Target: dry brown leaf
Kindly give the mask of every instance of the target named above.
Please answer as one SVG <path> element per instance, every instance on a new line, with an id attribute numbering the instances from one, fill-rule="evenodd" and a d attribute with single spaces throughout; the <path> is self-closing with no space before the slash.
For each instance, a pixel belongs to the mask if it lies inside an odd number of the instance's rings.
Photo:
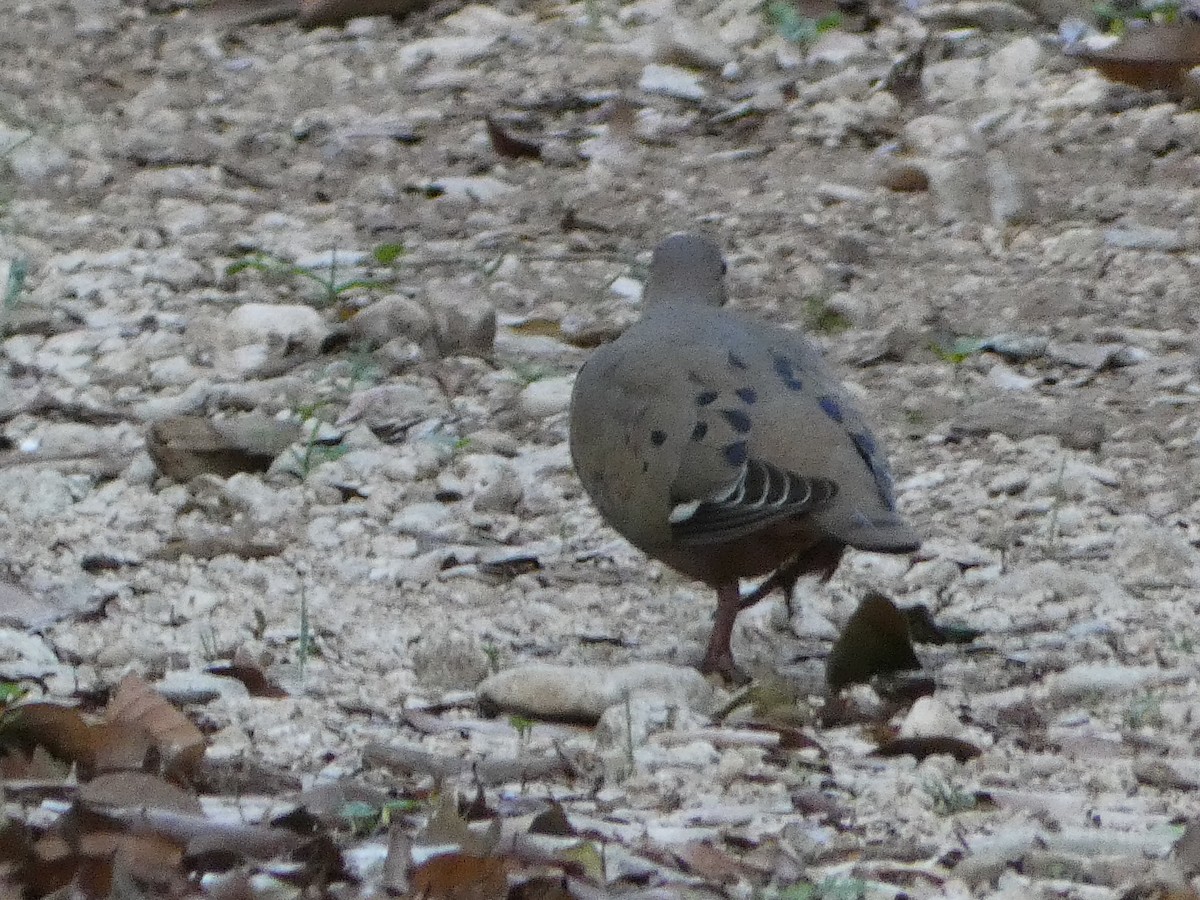
<path id="1" fill-rule="evenodd" d="M 1185 78 L 1189 70 L 1200 64 L 1200 24 L 1181 22 L 1130 29 L 1116 45 L 1099 50 L 1083 49 L 1076 54 L 1095 68 L 1108 79 L 1147 90 L 1178 90 L 1185 87 Z"/>
<path id="2" fill-rule="evenodd" d="M 214 28 L 238 28 L 253 24 L 262 24 L 295 17 L 299 10 L 299 0 L 213 0 L 198 10 L 200 21 Z"/>
<path id="3" fill-rule="evenodd" d="M 18 882 L 24 882 L 28 875 L 28 870 L 33 861 L 33 836 L 28 825 L 22 822 L 8 821 L 0 831 L 0 872 Z M 2 883 L 0 885 L 0 896 L 4 896 Z"/>
<path id="4" fill-rule="evenodd" d="M 881 757 L 894 757 L 904 755 L 911 755 L 919 761 L 934 755 L 950 755 L 961 763 L 981 755 L 982 751 L 979 747 L 961 739 L 945 736 L 929 736 L 927 737 L 897 738 L 881 744 L 871 755 Z"/>
<path id="5" fill-rule="evenodd" d="M 569 889 L 566 877 L 541 876 L 524 881 L 512 887 L 507 896 L 507 900 L 572 900 L 577 896 Z"/>
<path id="6" fill-rule="evenodd" d="M 734 882 L 748 874 L 746 868 L 739 859 L 727 851 L 706 841 L 692 841 L 675 850 L 675 855 L 688 872 L 714 884 L 726 884 Z"/>
<path id="7" fill-rule="evenodd" d="M 529 829 L 530 833 L 566 837 L 573 837 L 579 834 L 570 823 L 561 804 L 552 800 L 549 808 L 535 817 L 531 823 Z"/>
<path id="8" fill-rule="evenodd" d="M 109 724 L 139 729 L 147 734 L 161 755 L 163 773 L 170 778 L 190 783 L 194 778 L 206 747 L 205 737 L 187 717 L 136 675 L 128 675 L 119 683 L 106 711 L 106 719 Z"/>
<path id="9" fill-rule="evenodd" d="M 506 129 L 489 116 L 485 121 L 488 135 L 493 148 L 499 156 L 511 158 L 540 158 L 540 146 L 532 140 L 518 136 Z"/>
<path id="10" fill-rule="evenodd" d="M 141 771 L 151 768 L 157 769 L 159 759 L 153 738 L 141 727 L 102 722 L 89 725 L 89 732 L 94 752 L 92 763 L 92 775 L 106 772 Z"/>
<path id="11" fill-rule="evenodd" d="M 255 665 L 246 665 L 235 663 L 227 665 L 217 665 L 208 667 L 207 671 L 212 674 L 235 679 L 243 684 L 251 697 L 274 699 L 280 699 L 288 696 L 288 692 L 270 680 L 263 669 Z"/>
<path id="12" fill-rule="evenodd" d="M 473 800 L 468 803 L 460 802 L 460 815 L 468 822 L 493 820 L 498 817 L 497 811 L 488 805 L 482 784 L 476 784 L 476 794 Z"/>
<path id="13" fill-rule="evenodd" d="M 86 900 L 107 900 L 114 895 L 112 864 L 111 856 L 103 857 L 87 857 L 78 859 L 68 896 L 86 898 Z"/>
<path id="14" fill-rule="evenodd" d="M 128 834 L 122 836 L 117 848 L 114 869 L 144 882 L 166 884 L 174 880 L 183 857 L 183 850 L 179 845 L 161 836 L 150 834 Z"/>
<path id="15" fill-rule="evenodd" d="M 62 785 L 70 773 L 70 764 L 54 757 L 43 747 L 39 746 L 34 748 L 31 755 L 12 749 L 5 751 L 0 757 L 0 777 L 9 791 L 14 790 L 14 782 L 25 784 Z"/>
<path id="16" fill-rule="evenodd" d="M 303 843 L 294 850 L 291 857 L 292 861 L 303 863 L 302 869 L 285 874 L 277 873 L 276 878 L 305 889 L 317 887 L 320 894 L 324 896 L 324 889 L 330 882 L 347 880 L 348 876 L 341 852 L 328 834 L 319 834 Z"/>
<path id="17" fill-rule="evenodd" d="M 79 800 L 94 809 L 106 813 L 112 808 L 123 807 L 129 808 L 166 810 L 199 815 L 203 812 L 200 802 L 194 795 L 157 776 L 139 772 L 119 772 L 98 776 L 79 788 Z"/>
<path id="18" fill-rule="evenodd" d="M 398 17 L 429 5 L 430 0 L 300 0 L 299 23 L 306 27 L 337 25 L 358 17 L 387 15 Z"/>
<path id="19" fill-rule="evenodd" d="M 423 900 L 497 900 L 506 896 L 508 891 L 507 876 L 508 863 L 502 859 L 476 856 L 464 853 L 450 853 L 434 857 L 416 868 L 410 875 L 411 890 L 409 896 Z"/>
<path id="20" fill-rule="evenodd" d="M 89 725 L 75 708 L 44 702 L 30 702 L 8 708 L 0 718 L 0 745 L 32 756 L 36 747 L 41 747 L 53 757 L 78 766 L 82 777 L 91 777 L 96 756 L 95 738 Z"/>
<path id="21" fill-rule="evenodd" d="M 867 681 L 875 676 L 903 670 L 922 668 L 913 648 L 906 617 L 891 600 L 878 592 L 870 592 L 850 619 L 832 649 L 826 665 L 826 681 L 831 690 L 835 692 L 848 685 Z"/>
<path id="22" fill-rule="evenodd" d="M 248 560 L 263 559 L 279 555 L 285 549 L 282 543 L 261 542 L 241 535 L 211 535 L 192 538 L 184 538 L 170 541 L 157 551 L 151 554 L 151 558 L 175 562 L 184 556 L 190 556 L 198 560 L 211 559 L 226 555 Z"/>

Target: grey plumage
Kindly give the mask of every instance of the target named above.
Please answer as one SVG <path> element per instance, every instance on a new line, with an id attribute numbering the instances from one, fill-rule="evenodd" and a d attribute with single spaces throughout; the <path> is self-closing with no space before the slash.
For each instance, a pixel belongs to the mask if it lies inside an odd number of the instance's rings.
<path id="1" fill-rule="evenodd" d="M 776 571 L 832 573 L 844 547 L 905 554 L 919 546 L 918 537 L 896 511 L 890 471 L 874 436 L 815 347 L 798 333 L 725 309 L 724 263 L 716 245 L 697 235 L 674 235 L 656 247 L 644 293 L 644 316 L 617 340 L 598 349 L 581 369 L 573 392 L 570 427 L 572 457 L 584 487 L 611 526 L 646 553 L 718 588 L 724 606 L 730 606 L 738 579 Z M 704 668 L 726 669 L 733 665 L 726 646 L 710 645 Z M 721 615 L 713 639 L 720 645 Z"/>

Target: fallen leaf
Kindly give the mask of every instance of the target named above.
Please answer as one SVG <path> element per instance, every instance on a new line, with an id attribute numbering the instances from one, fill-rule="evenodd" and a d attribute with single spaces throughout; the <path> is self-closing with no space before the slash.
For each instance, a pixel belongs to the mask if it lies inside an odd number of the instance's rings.
<path id="1" fill-rule="evenodd" d="M 198 560 L 214 559 L 220 556 L 229 555 L 246 560 L 262 559 L 276 556 L 283 552 L 284 547 L 282 543 L 264 542 L 238 535 L 218 535 L 179 539 L 170 541 L 157 551 L 151 554 L 151 558 L 175 562 L 184 556 L 190 556 Z"/>
<path id="2" fill-rule="evenodd" d="M 75 708 L 44 702 L 32 702 L 9 707 L 0 717 L 0 746 L 18 751 L 31 757 L 36 747 L 41 747 L 53 757 L 79 767 L 81 776 L 89 778 L 93 770 L 96 756 L 95 740 L 89 725 Z"/>
<path id="3" fill-rule="evenodd" d="M 398 17 L 430 5 L 430 0 L 300 0 L 299 22 L 302 26 L 310 28 L 342 24 L 354 18 L 372 16 L 389 16 Z"/>
<path id="4" fill-rule="evenodd" d="M 1185 86 L 1185 78 L 1189 70 L 1200 64 L 1200 25 L 1187 22 L 1130 28 L 1120 41 L 1113 45 L 1102 49 L 1082 48 L 1074 54 L 1094 67 L 1106 78 L 1146 90 L 1182 90 Z"/>
<path id="5" fill-rule="evenodd" d="M 242 683 L 252 697 L 279 699 L 289 696 L 286 691 L 270 679 L 260 662 L 244 647 L 239 647 L 235 652 L 230 664 L 211 666 L 206 670 L 215 675 L 234 678 Z"/>
<path id="6" fill-rule="evenodd" d="M 515 885 L 509 890 L 506 900 L 573 900 L 578 896 L 569 889 L 566 877 L 541 876 L 533 878 Z"/>
<path id="7" fill-rule="evenodd" d="M 265 472 L 278 455 L 288 449 L 298 438 L 300 428 L 293 422 L 285 422 L 260 414 L 249 414 L 235 418 L 214 420 L 199 416 L 174 416 L 152 424 L 146 434 L 146 450 L 162 474 L 176 481 L 186 482 L 202 474 L 211 474 L 226 478 L 240 472 Z"/>
<path id="8" fill-rule="evenodd" d="M 488 135 L 493 148 L 499 156 L 511 158 L 540 158 L 540 146 L 532 140 L 518 136 L 507 130 L 489 116 L 485 121 Z"/>
<path id="9" fill-rule="evenodd" d="M 937 623 L 930 609 L 924 604 L 917 604 L 910 607 L 906 607 L 902 611 L 908 623 L 911 638 L 914 643 L 926 643 L 935 645 L 956 644 L 964 644 L 972 642 L 982 634 L 980 630 L 960 625 L 946 625 Z"/>
<path id="10" fill-rule="evenodd" d="M 557 801 L 551 800 L 549 808 L 535 817 L 531 823 L 529 829 L 530 833 L 566 837 L 578 836 L 578 833 L 570 823 L 562 806 Z"/>
<path id="11" fill-rule="evenodd" d="M 122 836 L 118 844 L 114 861 L 114 879 L 120 874 L 131 876 L 140 881 L 153 884 L 168 884 L 174 880 L 183 857 L 183 850 L 178 844 L 155 834 L 127 834 Z"/>
<path id="12" fill-rule="evenodd" d="M 301 870 L 275 875 L 281 880 L 305 889 L 317 887 L 316 893 L 321 896 L 328 895 L 324 889 L 329 883 L 350 880 L 341 851 L 328 834 L 319 834 L 304 843 L 292 852 L 292 860 L 303 864 Z"/>
<path id="13" fill-rule="evenodd" d="M 416 868 L 409 876 L 411 887 L 410 895 L 423 900 L 497 900 L 506 896 L 508 888 L 507 881 L 507 863 L 502 859 L 476 856 L 464 853 L 451 853 L 435 856 Z"/>
<path id="14" fill-rule="evenodd" d="M 299 11 L 299 0 L 214 0 L 198 10 L 198 14 L 206 25 L 217 28 L 238 28 L 253 24 L 263 24 L 295 17 Z"/>
<path id="15" fill-rule="evenodd" d="M 543 568 L 537 557 L 522 554 L 517 556 L 483 562 L 478 563 L 477 569 L 482 574 L 506 578 L 513 578 L 521 575 L 539 571 Z"/>
<path id="16" fill-rule="evenodd" d="M 922 668 L 913 648 L 906 617 L 891 600 L 878 592 L 870 592 L 847 623 L 843 632 L 834 644 L 826 665 L 826 678 L 829 688 L 835 692 L 848 685 L 868 681 L 875 676 L 902 670 Z"/>
<path id="17" fill-rule="evenodd" d="M 688 872 L 714 884 L 727 884 L 735 882 L 747 874 L 746 868 L 737 857 L 725 850 L 707 841 L 692 841 L 675 850 L 675 856 Z"/>
<path id="18" fill-rule="evenodd" d="M 928 737 L 896 738 L 883 743 L 872 752 L 872 756 L 888 758 L 904 755 L 911 755 L 919 761 L 934 755 L 949 755 L 962 763 L 981 755 L 982 751 L 979 747 L 961 739 L 945 736 L 930 736 Z"/>
<path id="19" fill-rule="evenodd" d="M 482 784 L 476 784 L 476 796 L 470 803 L 460 803 L 460 813 L 467 822 L 497 819 L 498 813 L 488 805 Z"/>
<path id="20" fill-rule="evenodd" d="M 117 772 L 98 776 L 81 786 L 79 790 L 79 800 L 93 809 L 104 812 L 115 807 L 168 810 L 199 815 L 203 809 L 198 799 L 192 794 L 157 776 L 139 772 Z"/>
<path id="21" fill-rule="evenodd" d="M 119 683 L 106 711 L 106 720 L 110 725 L 141 729 L 150 737 L 162 758 L 162 770 L 167 777 L 188 783 L 192 783 L 206 748 L 206 741 L 202 733 L 187 717 L 136 675 L 128 675 Z"/>

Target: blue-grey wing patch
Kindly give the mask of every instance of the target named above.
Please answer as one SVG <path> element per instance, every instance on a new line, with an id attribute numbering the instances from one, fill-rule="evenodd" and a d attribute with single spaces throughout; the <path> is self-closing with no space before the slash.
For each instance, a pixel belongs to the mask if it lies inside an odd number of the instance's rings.
<path id="1" fill-rule="evenodd" d="M 872 474 L 879 493 L 884 502 L 887 509 L 895 511 L 896 507 L 894 491 L 894 482 L 886 462 L 881 455 L 877 444 L 872 435 L 865 431 L 851 432 L 850 436 L 856 450 Z"/>

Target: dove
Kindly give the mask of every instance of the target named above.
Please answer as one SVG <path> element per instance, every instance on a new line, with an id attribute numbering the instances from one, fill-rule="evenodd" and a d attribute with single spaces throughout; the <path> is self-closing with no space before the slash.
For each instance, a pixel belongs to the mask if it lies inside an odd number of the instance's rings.
<path id="1" fill-rule="evenodd" d="M 605 522 L 642 552 L 717 590 L 717 611 L 700 671 L 739 679 L 729 640 L 739 612 L 781 587 L 788 599 L 801 575 L 831 578 L 847 548 L 902 555 L 918 549 L 920 538 L 897 511 L 892 477 L 882 448 L 815 346 L 797 332 L 726 308 L 725 265 L 720 249 L 705 236 L 676 233 L 655 248 L 643 293 L 643 317 L 615 340 L 596 349 L 579 371 L 572 393 L 569 422 L 571 458 L 582 485 Z M 768 576 L 750 595 L 742 596 L 740 580 Z"/>

